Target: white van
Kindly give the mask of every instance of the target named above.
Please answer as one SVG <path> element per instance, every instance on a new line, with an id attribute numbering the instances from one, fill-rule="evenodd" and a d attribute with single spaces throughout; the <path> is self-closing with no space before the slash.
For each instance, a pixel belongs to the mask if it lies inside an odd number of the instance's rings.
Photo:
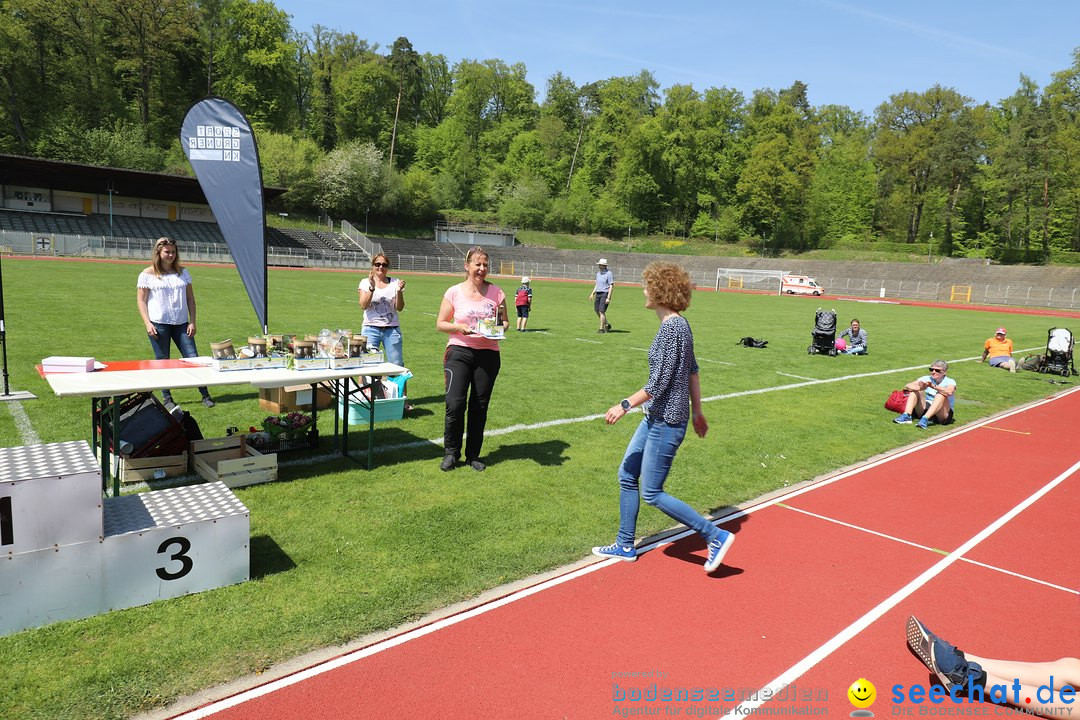
<path id="1" fill-rule="evenodd" d="M 814 278 L 800 275 L 784 275 L 782 278 L 782 285 L 781 292 L 785 294 L 798 294 L 819 296 L 825 294 L 825 288 L 819 285 Z"/>

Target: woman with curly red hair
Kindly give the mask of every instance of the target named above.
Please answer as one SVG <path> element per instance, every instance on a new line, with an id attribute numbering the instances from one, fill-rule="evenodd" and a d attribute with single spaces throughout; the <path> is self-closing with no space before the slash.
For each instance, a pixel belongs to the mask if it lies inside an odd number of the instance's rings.
<path id="1" fill-rule="evenodd" d="M 664 492 L 664 486 L 676 453 L 684 438 L 691 416 L 694 430 L 701 438 L 707 434 L 708 424 L 702 412 L 699 372 L 690 325 L 681 313 L 689 306 L 692 288 L 689 275 L 679 265 L 655 261 L 642 272 L 646 307 L 655 311 L 661 325 L 648 352 L 649 378 L 645 386 L 608 410 L 604 420 L 613 425 L 634 407 L 643 406 L 644 417 L 629 443 L 618 472 L 620 488 L 620 522 L 616 541 L 611 545 L 593 548 L 592 552 L 601 557 L 632 561 L 637 559 L 635 536 L 640 496 L 644 501 L 701 534 L 707 543 L 706 572 L 716 571 L 733 542 L 733 534 L 718 527 L 684 502 Z"/>

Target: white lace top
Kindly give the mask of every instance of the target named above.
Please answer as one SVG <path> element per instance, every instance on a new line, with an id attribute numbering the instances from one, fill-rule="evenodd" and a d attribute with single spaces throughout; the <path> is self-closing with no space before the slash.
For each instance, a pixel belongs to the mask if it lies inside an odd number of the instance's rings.
<path id="1" fill-rule="evenodd" d="M 149 289 L 147 305 L 150 322 L 175 325 L 188 323 L 189 318 L 186 295 L 187 286 L 192 284 L 192 278 L 186 268 L 179 274 L 174 273 L 157 276 L 150 272 L 144 271 L 139 274 L 137 287 Z"/>

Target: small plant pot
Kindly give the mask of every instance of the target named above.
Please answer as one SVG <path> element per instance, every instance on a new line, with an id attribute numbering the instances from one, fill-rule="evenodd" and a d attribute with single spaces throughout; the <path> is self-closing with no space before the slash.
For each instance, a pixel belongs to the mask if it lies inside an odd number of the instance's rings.
<path id="1" fill-rule="evenodd" d="M 311 340 L 296 340 L 294 343 L 294 356 L 297 358 L 313 358 L 316 344 L 316 342 Z"/>
<path id="2" fill-rule="evenodd" d="M 227 339 L 219 342 L 211 342 L 212 357 L 216 359 L 236 359 L 236 353 L 231 339 Z"/>
<path id="3" fill-rule="evenodd" d="M 267 357 L 267 341 L 265 338 L 257 336 L 252 336 L 248 338 L 248 348 L 252 354 L 251 357 Z"/>

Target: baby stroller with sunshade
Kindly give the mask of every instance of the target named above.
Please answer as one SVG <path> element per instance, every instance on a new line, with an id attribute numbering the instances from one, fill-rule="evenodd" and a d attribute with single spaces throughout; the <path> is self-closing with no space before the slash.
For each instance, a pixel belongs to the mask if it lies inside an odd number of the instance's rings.
<path id="1" fill-rule="evenodd" d="M 1062 376 L 1077 375 L 1073 360 L 1074 348 L 1074 338 L 1072 332 L 1066 328 L 1053 328 L 1048 331 L 1048 338 L 1044 365 L 1040 368 L 1040 372 L 1057 374 Z"/>
<path id="2" fill-rule="evenodd" d="M 836 310 L 823 310 L 819 308 L 815 315 L 815 326 L 812 332 L 812 342 L 808 348 L 808 354 L 825 354 L 831 356 L 837 356 L 836 339 Z"/>

